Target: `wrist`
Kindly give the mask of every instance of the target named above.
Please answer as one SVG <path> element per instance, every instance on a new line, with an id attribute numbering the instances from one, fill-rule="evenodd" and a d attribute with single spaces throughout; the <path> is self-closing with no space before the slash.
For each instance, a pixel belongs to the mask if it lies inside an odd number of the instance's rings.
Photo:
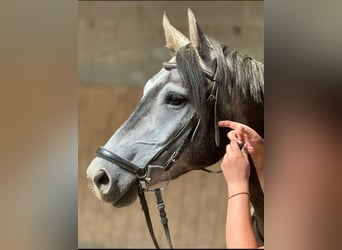
<path id="1" fill-rule="evenodd" d="M 261 169 L 264 167 L 264 151 L 263 142 L 262 145 L 256 148 L 254 152 L 250 154 L 256 168 Z"/>
<path id="2" fill-rule="evenodd" d="M 253 147 L 253 151 L 251 153 L 251 157 L 254 158 L 258 158 L 263 157 L 264 153 L 264 141 L 262 140 L 260 140 L 256 142 L 252 147 Z"/>
<path id="3" fill-rule="evenodd" d="M 240 192 L 230 195 L 229 194 L 227 198 L 228 202 L 230 199 L 240 195 L 247 195 L 247 196 L 249 200 L 250 193 L 248 192 Z"/>
<path id="4" fill-rule="evenodd" d="M 263 156 L 259 155 L 257 156 L 251 157 L 253 161 L 254 165 L 256 169 L 263 169 L 264 167 L 264 160 Z"/>
<path id="5" fill-rule="evenodd" d="M 240 192 L 249 192 L 249 186 L 248 181 L 242 181 L 244 182 L 232 183 L 228 184 L 228 196 L 233 195 Z"/>

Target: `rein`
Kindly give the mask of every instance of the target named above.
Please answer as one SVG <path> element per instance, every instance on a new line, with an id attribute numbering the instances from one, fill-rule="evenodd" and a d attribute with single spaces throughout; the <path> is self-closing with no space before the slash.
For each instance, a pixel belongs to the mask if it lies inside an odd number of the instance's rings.
<path id="1" fill-rule="evenodd" d="M 144 212 L 146 223 L 153 242 L 156 248 L 159 249 L 159 245 L 155 236 L 147 202 L 146 201 L 145 192 L 152 191 L 155 193 L 156 201 L 164 231 L 168 244 L 171 249 L 173 248 L 170 233 L 168 226 L 168 220 L 166 214 L 165 207 L 161 192 L 162 188 L 158 188 L 153 190 L 149 189 L 151 178 L 150 176 L 151 170 L 154 166 L 153 163 L 157 160 L 165 153 L 166 153 L 171 146 L 178 141 L 181 140 L 180 144 L 162 166 L 158 166 L 166 171 L 171 167 L 173 163 L 177 161 L 188 142 L 193 140 L 201 121 L 200 117 L 196 123 L 196 113 L 193 113 L 189 119 L 175 134 L 152 158 L 145 166 L 141 167 L 103 147 L 99 147 L 96 153 L 96 156 L 104 159 L 136 175 L 138 188 L 138 194 L 143 212 Z M 216 73 L 212 74 L 203 68 L 202 71 L 206 78 L 212 82 L 212 86 L 207 101 L 210 105 L 214 105 L 214 117 L 215 139 L 215 143 L 218 148 L 220 144 L 220 139 L 217 116 L 217 108 L 218 88 L 216 78 Z M 177 64 L 168 62 L 163 64 L 163 68 L 169 70 L 177 68 Z M 213 173 L 220 173 L 221 171 L 215 172 L 204 168 L 202 170 Z"/>

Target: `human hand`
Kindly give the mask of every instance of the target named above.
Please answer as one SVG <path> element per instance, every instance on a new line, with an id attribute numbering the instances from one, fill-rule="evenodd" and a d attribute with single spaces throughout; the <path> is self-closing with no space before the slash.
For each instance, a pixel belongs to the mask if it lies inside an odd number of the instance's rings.
<path id="1" fill-rule="evenodd" d="M 228 138 L 231 140 L 237 140 L 244 143 L 243 149 L 249 154 L 250 154 L 254 163 L 257 168 L 263 168 L 264 148 L 264 139 L 254 130 L 248 126 L 241 123 L 240 123 L 227 120 L 223 121 L 219 121 L 218 125 L 221 127 L 226 127 L 234 129 L 228 133 Z"/>
<path id="2" fill-rule="evenodd" d="M 248 185 L 248 181 L 250 173 L 250 168 L 247 154 L 244 149 L 240 149 L 238 145 L 238 141 L 233 138 L 226 148 L 226 152 L 221 163 L 221 168 L 226 180 L 228 188 L 228 193 L 231 195 L 240 192 L 248 192 L 249 188 Z"/>

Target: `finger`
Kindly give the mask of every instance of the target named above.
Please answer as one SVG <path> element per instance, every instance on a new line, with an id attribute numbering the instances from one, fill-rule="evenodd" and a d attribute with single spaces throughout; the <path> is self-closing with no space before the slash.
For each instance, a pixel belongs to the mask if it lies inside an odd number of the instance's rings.
<path id="1" fill-rule="evenodd" d="M 226 152 L 228 155 L 231 150 L 230 147 L 230 144 L 227 144 L 226 148 Z"/>
<path id="2" fill-rule="evenodd" d="M 251 136 L 256 133 L 256 131 L 249 127 L 244 124 L 241 123 L 228 120 L 223 120 L 225 121 L 219 121 L 218 125 L 221 127 L 228 127 L 232 129 L 236 130 L 240 133 L 245 133 L 247 137 L 250 136 Z"/>
<path id="3" fill-rule="evenodd" d="M 245 132 L 246 131 L 242 129 L 240 134 L 239 134 L 241 139 L 246 143 L 249 141 L 249 135 Z"/>
<path id="4" fill-rule="evenodd" d="M 228 137 L 231 141 L 234 140 L 238 140 L 238 137 L 235 130 L 231 130 L 227 135 Z"/>
<path id="5" fill-rule="evenodd" d="M 241 152 L 245 159 L 248 161 L 248 155 L 245 148 L 243 147 L 241 150 Z"/>
<path id="6" fill-rule="evenodd" d="M 228 133 L 228 137 L 230 141 L 236 141 L 238 144 L 240 148 L 241 149 L 244 144 L 243 140 L 241 140 L 240 136 L 233 130 L 232 130 Z"/>
<path id="7" fill-rule="evenodd" d="M 247 126 L 241 123 L 231 121 L 227 120 L 225 121 L 221 121 L 219 122 L 219 126 L 226 127 L 228 127 L 234 130 L 236 135 L 236 138 L 239 140 L 244 142 L 247 141 L 248 137 L 247 133 L 250 134 L 252 133 Z"/>
<path id="8" fill-rule="evenodd" d="M 228 120 L 223 120 L 225 121 L 219 121 L 218 124 L 220 127 L 228 127 L 234 129 L 238 128 L 241 124 L 239 123 Z"/>
<path id="9" fill-rule="evenodd" d="M 249 127 L 242 123 L 237 122 L 229 120 L 222 120 L 224 121 L 219 121 L 218 124 L 220 127 L 227 127 L 235 130 L 238 129 L 242 130 L 244 129 L 248 129 L 246 130 L 250 129 Z"/>
<path id="10" fill-rule="evenodd" d="M 232 140 L 230 144 L 228 145 L 232 145 L 230 147 L 231 152 L 234 154 L 238 153 L 240 150 L 238 143 L 238 141 L 236 140 Z"/>
<path id="11" fill-rule="evenodd" d="M 246 152 L 250 154 L 254 153 L 255 150 L 253 146 L 252 146 L 248 143 L 246 143 L 243 148 Z"/>
<path id="12" fill-rule="evenodd" d="M 225 162 L 229 161 L 229 157 L 232 155 L 231 146 L 228 144 L 226 147 L 226 152 L 223 158 L 224 163 Z"/>

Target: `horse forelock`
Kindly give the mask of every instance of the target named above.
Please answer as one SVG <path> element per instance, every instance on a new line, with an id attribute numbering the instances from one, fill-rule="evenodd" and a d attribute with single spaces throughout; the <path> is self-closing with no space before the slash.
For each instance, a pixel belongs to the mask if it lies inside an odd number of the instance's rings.
<path id="1" fill-rule="evenodd" d="M 176 60 L 177 68 L 181 77 L 185 84 L 185 86 L 189 91 L 189 100 L 192 104 L 199 118 L 207 115 L 206 101 L 206 97 L 207 89 L 205 82 L 206 81 L 201 70 L 200 64 L 199 64 L 195 49 L 189 46 L 181 49 L 177 52 L 176 56 Z"/>

